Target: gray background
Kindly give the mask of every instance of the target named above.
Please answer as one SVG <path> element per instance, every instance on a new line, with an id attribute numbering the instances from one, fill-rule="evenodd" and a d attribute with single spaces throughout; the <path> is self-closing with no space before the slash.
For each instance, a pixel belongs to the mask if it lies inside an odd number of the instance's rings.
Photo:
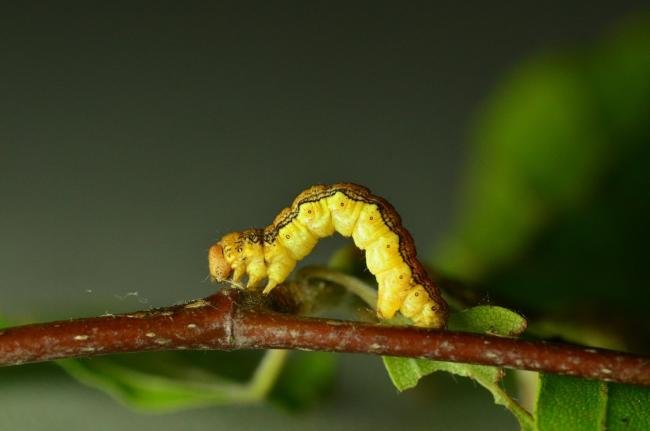
<path id="1" fill-rule="evenodd" d="M 638 5 L 609 2 L 572 2 L 469 5 L 461 2 L 410 4 L 392 3 L 210 3 L 158 2 L 101 6 L 35 3 L 0 7 L 0 316 L 16 321 L 55 319 L 163 305 L 207 295 L 214 287 L 205 282 L 205 254 L 210 243 L 228 231 L 264 225 L 303 188 L 319 182 L 355 181 L 389 199 L 397 207 L 423 255 L 431 251 L 452 217 L 471 120 L 498 83 L 521 61 L 537 53 L 590 41 Z M 91 420 L 95 429 L 203 429 L 207 427 L 313 429 L 385 429 L 403 426 L 412 429 L 515 429 L 515 421 L 471 383 L 442 376 L 409 393 L 397 395 L 375 358 L 344 355 L 334 395 L 322 406 L 296 417 L 265 407 L 209 409 L 163 416 L 139 416 L 45 366 L 0 372 L 0 429 L 86 429 Z M 320 262 L 341 241 L 327 240 L 311 260 Z"/>

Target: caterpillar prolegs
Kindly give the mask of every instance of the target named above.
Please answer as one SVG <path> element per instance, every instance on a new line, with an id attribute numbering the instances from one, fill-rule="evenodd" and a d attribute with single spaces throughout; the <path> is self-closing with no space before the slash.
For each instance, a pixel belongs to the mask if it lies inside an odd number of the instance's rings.
<path id="1" fill-rule="evenodd" d="M 374 195 L 365 187 L 349 183 L 312 186 L 298 195 L 290 207 L 282 210 L 271 224 L 263 229 L 252 229 L 227 234 L 209 249 L 209 271 L 214 280 L 223 281 L 233 274 L 233 280 L 237 281 L 247 273 L 249 288 L 255 288 L 263 279 L 269 278 L 263 293 L 268 293 L 278 284 L 284 281 L 299 261 L 309 254 L 320 238 L 332 235 L 335 231 L 346 237 L 352 236 L 355 246 L 365 251 L 366 265 L 378 282 L 378 295 L 377 314 L 382 319 L 392 318 L 398 310 L 418 326 L 436 328 L 446 325 L 447 307 L 437 287 L 432 281 L 417 258 L 413 239 L 407 230 L 402 226 L 400 217 L 393 207 L 384 199 Z"/>

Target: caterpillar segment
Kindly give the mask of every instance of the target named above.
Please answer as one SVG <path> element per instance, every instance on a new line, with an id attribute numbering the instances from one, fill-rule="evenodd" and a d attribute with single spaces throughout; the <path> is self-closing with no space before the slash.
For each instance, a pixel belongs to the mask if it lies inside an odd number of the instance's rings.
<path id="1" fill-rule="evenodd" d="M 267 293 L 287 278 L 298 262 L 310 253 L 320 238 L 328 237 L 336 232 L 346 237 L 351 237 L 358 248 L 364 250 L 368 269 L 376 277 L 378 284 L 377 314 L 380 319 L 390 319 L 398 312 L 412 320 L 416 326 L 439 328 L 445 326 L 447 315 L 447 307 L 438 289 L 417 259 L 414 242 L 408 231 L 402 227 L 400 217 L 392 206 L 382 198 L 374 195 L 365 187 L 349 183 L 329 185 L 316 185 L 300 193 L 289 208 L 283 209 L 269 226 L 263 229 L 252 229 L 227 234 L 209 249 L 209 268 L 212 279 L 222 281 L 231 276 L 235 282 L 248 275 L 247 288 L 256 289 L 262 280 L 268 280 L 262 292 Z"/>

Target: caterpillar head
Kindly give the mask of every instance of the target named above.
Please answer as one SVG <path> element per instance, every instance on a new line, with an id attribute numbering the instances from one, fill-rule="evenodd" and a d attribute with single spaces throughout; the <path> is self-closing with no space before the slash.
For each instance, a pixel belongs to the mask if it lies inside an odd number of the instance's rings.
<path id="1" fill-rule="evenodd" d="M 234 270 L 233 281 L 238 281 L 245 274 L 248 263 L 249 252 L 247 244 L 261 241 L 262 236 L 262 232 L 254 229 L 250 229 L 242 232 L 233 232 L 226 235 L 218 242 L 210 248 L 208 257 L 210 274 L 213 280 L 218 281 L 222 281 L 228 278 Z"/>
<path id="2" fill-rule="evenodd" d="M 226 235 L 218 242 L 210 248 L 208 256 L 210 274 L 213 280 L 218 281 L 222 281 L 228 278 L 233 270 L 241 264 L 243 260 L 241 232 L 233 232 Z"/>
<path id="3" fill-rule="evenodd" d="M 216 243 L 209 248 L 208 259 L 210 276 L 213 281 L 222 281 L 228 278 L 232 270 L 224 255 L 223 248 L 220 243 Z"/>

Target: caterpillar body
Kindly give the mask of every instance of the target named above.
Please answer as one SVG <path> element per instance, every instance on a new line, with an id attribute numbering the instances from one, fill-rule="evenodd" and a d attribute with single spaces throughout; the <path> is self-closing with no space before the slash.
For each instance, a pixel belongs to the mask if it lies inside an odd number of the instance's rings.
<path id="1" fill-rule="evenodd" d="M 268 293 L 277 285 L 285 280 L 300 260 L 310 253 L 319 239 L 337 232 L 346 237 L 352 236 L 355 246 L 365 251 L 366 265 L 378 282 L 377 315 L 383 319 L 392 318 L 398 311 L 418 326 L 435 328 L 444 327 L 447 316 L 447 307 L 438 288 L 429 277 L 417 258 L 413 239 L 407 230 L 402 226 L 400 217 L 393 207 L 384 199 L 374 195 L 365 187 L 350 183 L 339 183 L 330 185 L 315 185 L 300 193 L 289 208 L 282 209 L 272 224 L 263 229 L 251 229 L 227 234 L 209 249 L 209 269 L 212 278 L 217 281 L 223 281 L 233 274 L 233 280 L 237 281 L 248 274 L 248 288 L 256 288 L 263 279 L 269 278 L 263 293 Z"/>

